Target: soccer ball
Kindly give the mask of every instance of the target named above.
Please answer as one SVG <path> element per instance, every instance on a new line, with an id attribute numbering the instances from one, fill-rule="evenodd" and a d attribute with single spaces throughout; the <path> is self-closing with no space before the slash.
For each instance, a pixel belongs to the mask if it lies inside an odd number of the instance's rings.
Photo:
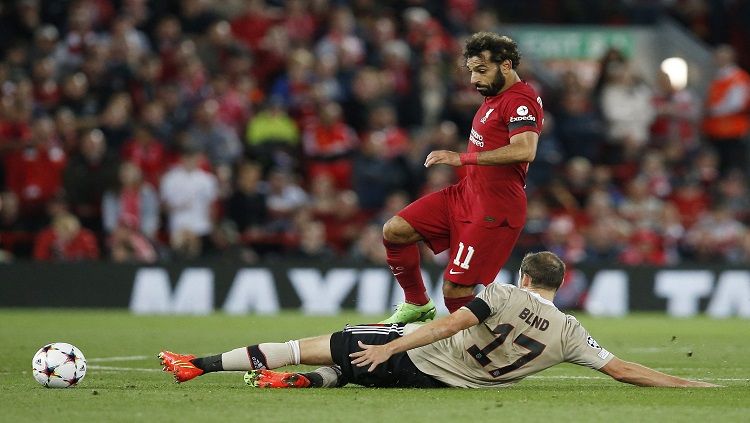
<path id="1" fill-rule="evenodd" d="M 33 375 L 37 382 L 46 387 L 51 388 L 64 388 L 75 386 L 79 381 L 83 379 L 86 373 L 87 367 L 86 359 L 80 350 L 76 347 L 67 343 L 58 342 L 46 345 L 40 349 L 34 356 L 32 362 Z"/>

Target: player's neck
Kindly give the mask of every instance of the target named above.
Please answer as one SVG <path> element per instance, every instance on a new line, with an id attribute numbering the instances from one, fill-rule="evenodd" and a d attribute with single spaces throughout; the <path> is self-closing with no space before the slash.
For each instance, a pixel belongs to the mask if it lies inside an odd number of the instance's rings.
<path id="1" fill-rule="evenodd" d="M 532 287 L 526 287 L 522 288 L 530 292 L 538 294 L 541 297 L 551 302 L 553 302 L 555 295 L 555 291 Z"/>
<path id="2" fill-rule="evenodd" d="M 521 80 L 517 73 L 514 70 L 510 72 L 510 74 L 506 79 L 506 81 L 503 87 L 500 91 L 499 93 L 501 93 L 507 90 L 512 86 L 518 82 L 522 81 Z"/>

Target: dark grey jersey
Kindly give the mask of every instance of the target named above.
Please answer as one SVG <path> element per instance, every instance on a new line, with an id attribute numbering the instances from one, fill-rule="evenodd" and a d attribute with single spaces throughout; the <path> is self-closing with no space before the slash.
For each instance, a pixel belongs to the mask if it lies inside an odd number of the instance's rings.
<path id="1" fill-rule="evenodd" d="M 463 309 L 473 312 L 481 322 L 477 325 L 464 330 L 448 338 L 429 345 L 408 351 L 409 357 L 420 370 L 451 386 L 477 388 L 502 386 L 516 382 L 527 376 L 563 362 L 568 362 L 598 369 L 608 363 L 614 356 L 600 346 L 596 342 L 573 316 L 567 315 L 558 310 L 553 303 L 534 293 L 509 285 L 494 283 L 489 286 Z M 405 326 L 405 333 L 409 333 L 419 327 L 418 323 Z"/>

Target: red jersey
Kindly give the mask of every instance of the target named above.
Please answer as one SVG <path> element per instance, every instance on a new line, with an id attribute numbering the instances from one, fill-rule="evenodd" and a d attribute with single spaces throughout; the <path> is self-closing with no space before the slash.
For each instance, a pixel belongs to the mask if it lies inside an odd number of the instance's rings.
<path id="1" fill-rule="evenodd" d="M 454 210 L 457 219 L 479 223 L 485 226 L 498 226 L 506 223 L 512 227 L 522 227 L 525 221 L 526 209 L 525 181 L 529 163 L 515 163 L 517 164 L 491 166 L 477 165 L 465 166 L 466 176 L 458 183 L 457 190 L 462 198 L 458 200 L 459 210 Z M 543 127 L 543 108 L 541 99 L 532 86 L 524 81 L 519 81 L 506 90 L 495 96 L 486 97 L 476 113 L 472 125 L 467 151 L 472 152 L 490 151 L 510 144 L 510 138 L 517 134 L 530 131 L 540 134 Z"/>

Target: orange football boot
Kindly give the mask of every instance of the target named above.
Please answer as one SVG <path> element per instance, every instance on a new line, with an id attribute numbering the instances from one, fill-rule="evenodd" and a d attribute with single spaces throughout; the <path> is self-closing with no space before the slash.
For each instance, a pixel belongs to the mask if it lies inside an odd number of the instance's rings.
<path id="1" fill-rule="evenodd" d="M 163 366 L 163 371 L 173 373 L 176 383 L 181 383 L 192 379 L 203 374 L 205 372 L 191 363 L 191 359 L 197 358 L 193 355 L 184 355 L 178 354 L 168 351 L 162 351 L 157 355 Z"/>
<path id="2" fill-rule="evenodd" d="M 254 370 L 247 372 L 244 377 L 245 383 L 253 387 L 262 388 L 304 388 L 309 387 L 311 383 L 309 379 L 303 375 L 299 373 L 276 372 L 270 370 L 262 369 L 260 370 Z"/>

